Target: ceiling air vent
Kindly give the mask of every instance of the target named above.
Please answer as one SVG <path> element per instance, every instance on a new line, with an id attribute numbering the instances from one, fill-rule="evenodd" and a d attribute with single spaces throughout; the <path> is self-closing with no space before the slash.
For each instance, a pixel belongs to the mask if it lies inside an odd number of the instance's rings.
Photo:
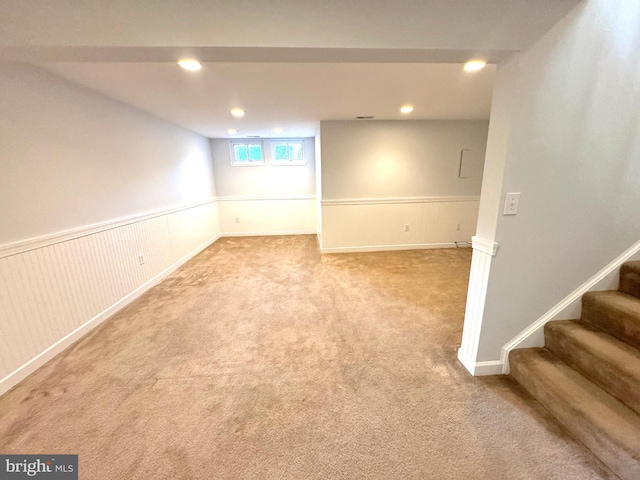
<path id="1" fill-rule="evenodd" d="M 373 119 L 376 117 L 372 116 L 356 116 L 355 118 L 358 120 L 368 120 Z"/>
<path id="2" fill-rule="evenodd" d="M 261 136 L 259 135 L 247 135 L 247 138 L 261 138 Z"/>

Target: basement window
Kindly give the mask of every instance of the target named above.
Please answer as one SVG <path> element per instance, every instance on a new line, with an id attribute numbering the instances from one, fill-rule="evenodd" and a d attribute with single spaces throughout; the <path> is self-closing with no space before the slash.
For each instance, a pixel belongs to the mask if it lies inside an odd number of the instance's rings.
<path id="1" fill-rule="evenodd" d="M 302 140 L 284 140 L 271 143 L 272 156 L 271 161 L 271 165 L 307 165 L 304 156 L 304 148 Z"/>
<path id="2" fill-rule="evenodd" d="M 265 164 L 262 141 L 230 141 L 231 157 L 231 166 L 246 166 L 263 165 Z"/>

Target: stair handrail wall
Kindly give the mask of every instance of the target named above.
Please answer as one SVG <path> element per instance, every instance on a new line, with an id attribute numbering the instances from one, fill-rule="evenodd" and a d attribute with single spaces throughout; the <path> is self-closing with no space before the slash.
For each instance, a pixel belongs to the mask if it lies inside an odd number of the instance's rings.
<path id="1" fill-rule="evenodd" d="M 582 296 L 589 291 L 599 291 L 617 289 L 619 280 L 619 271 L 623 263 L 633 260 L 640 260 L 640 240 L 639 240 L 559 302 L 544 314 L 514 337 L 502 347 L 500 360 L 503 374 L 510 374 L 509 355 L 511 350 L 519 348 L 544 347 L 544 326 L 547 322 L 555 320 L 566 320 L 580 317 Z"/>

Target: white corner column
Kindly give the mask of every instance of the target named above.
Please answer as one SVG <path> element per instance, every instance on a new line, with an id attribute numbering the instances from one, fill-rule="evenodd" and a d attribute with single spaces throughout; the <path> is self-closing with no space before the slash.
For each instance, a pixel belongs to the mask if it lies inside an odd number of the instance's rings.
<path id="1" fill-rule="evenodd" d="M 484 316 L 486 299 L 492 262 L 498 251 L 498 244 L 494 242 L 496 235 L 498 219 L 501 214 L 502 201 L 505 192 L 504 181 L 505 167 L 509 149 L 513 111 L 516 105 L 519 65 L 519 55 L 498 66 L 495 79 L 484 169 L 476 233 L 472 240 L 473 252 L 462 340 L 458 355 L 458 359 L 473 376 L 502 374 L 502 362 L 498 360 L 481 362 L 477 361 L 481 333 Z"/>
<path id="2" fill-rule="evenodd" d="M 481 239 L 475 236 L 472 239 L 473 252 L 465 315 L 462 342 L 458 352 L 458 359 L 472 375 L 490 375 L 502 373 L 502 366 L 500 362 L 476 362 L 487 289 L 492 259 L 496 256 L 499 245 L 495 242 Z"/>

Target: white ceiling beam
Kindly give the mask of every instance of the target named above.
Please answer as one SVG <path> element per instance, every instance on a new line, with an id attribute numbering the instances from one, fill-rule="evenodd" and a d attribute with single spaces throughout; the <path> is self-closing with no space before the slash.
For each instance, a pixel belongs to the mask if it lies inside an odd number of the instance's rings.
<path id="1" fill-rule="evenodd" d="M 82 0 L 2 0 L 0 4 L 0 45 L 18 47 L 152 47 L 173 46 L 303 48 L 390 49 L 512 51 L 521 50 L 533 42 L 578 4 L 579 0 L 265 0 Z"/>
<path id="2" fill-rule="evenodd" d="M 473 58 L 481 58 L 490 63 L 497 64 L 509 58 L 515 52 L 507 50 L 443 50 L 409 49 L 320 48 L 246 47 L 4 47 L 0 47 L 0 61 L 17 61 L 38 63 L 51 62 L 117 62 L 121 63 L 174 62 L 181 58 L 193 57 L 202 62 L 267 63 L 463 63 Z"/>

